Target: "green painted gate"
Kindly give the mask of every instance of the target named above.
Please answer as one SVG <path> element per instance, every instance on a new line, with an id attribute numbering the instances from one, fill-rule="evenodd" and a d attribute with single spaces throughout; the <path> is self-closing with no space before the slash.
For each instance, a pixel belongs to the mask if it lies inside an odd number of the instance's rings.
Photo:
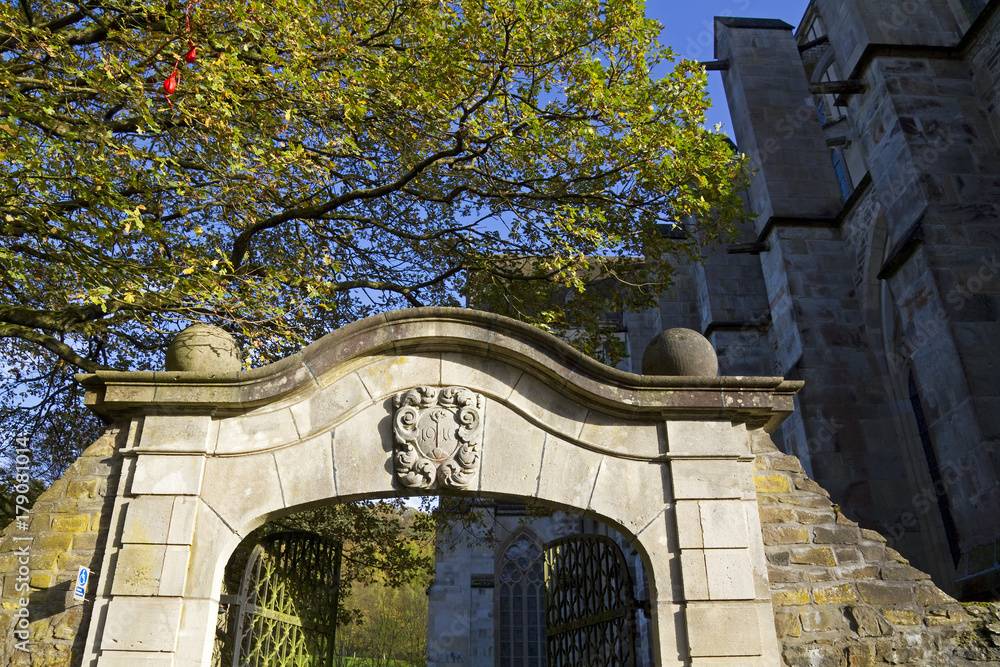
<path id="1" fill-rule="evenodd" d="M 222 596 L 216 646 L 212 664 L 218 667 L 331 667 L 333 663 L 342 548 L 340 544 L 312 533 L 302 532 L 281 532 L 264 537 L 253 549 L 243 574 L 238 596 Z"/>

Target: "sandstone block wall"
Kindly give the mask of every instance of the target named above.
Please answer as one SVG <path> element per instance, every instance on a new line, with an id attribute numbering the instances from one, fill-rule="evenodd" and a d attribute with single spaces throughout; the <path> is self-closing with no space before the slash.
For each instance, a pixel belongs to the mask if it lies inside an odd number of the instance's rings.
<path id="1" fill-rule="evenodd" d="M 755 480 L 776 623 L 784 664 L 790 667 L 842 667 L 894 665 L 934 666 L 1000 665 L 1000 604 L 960 604 L 937 588 L 926 574 L 910 566 L 877 532 L 860 527 L 830 501 L 829 494 L 806 475 L 796 457 L 782 454 L 763 432 L 757 432 L 752 443 L 757 457 Z"/>
<path id="2" fill-rule="evenodd" d="M 104 543 L 110 526 L 113 503 L 121 467 L 121 457 L 116 452 L 118 442 L 124 434 L 113 426 L 82 454 L 58 480 L 37 499 L 28 516 L 29 525 L 25 531 L 15 521 L 4 530 L 0 539 L 0 575 L 3 584 L 0 602 L 0 664 L 15 667 L 60 667 L 80 664 L 92 607 L 93 594 L 99 582 Z M 14 633 L 22 596 L 28 599 L 29 639 L 30 652 L 19 650 Z M 75 602 L 71 591 L 80 565 L 91 569 L 87 600 Z M 27 576 L 21 569 L 27 556 Z"/>

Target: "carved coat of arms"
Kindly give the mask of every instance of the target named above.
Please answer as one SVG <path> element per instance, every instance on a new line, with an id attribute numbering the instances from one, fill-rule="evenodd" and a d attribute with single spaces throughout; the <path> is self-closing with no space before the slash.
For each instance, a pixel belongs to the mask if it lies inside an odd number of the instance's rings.
<path id="1" fill-rule="evenodd" d="M 463 387 L 451 387 L 439 388 L 419 386 L 396 395 L 393 400 L 395 411 L 393 425 L 395 446 L 394 465 L 397 478 L 404 487 L 419 489 L 466 489 L 479 471 L 482 432 L 482 412 L 485 402 L 484 397 Z"/>

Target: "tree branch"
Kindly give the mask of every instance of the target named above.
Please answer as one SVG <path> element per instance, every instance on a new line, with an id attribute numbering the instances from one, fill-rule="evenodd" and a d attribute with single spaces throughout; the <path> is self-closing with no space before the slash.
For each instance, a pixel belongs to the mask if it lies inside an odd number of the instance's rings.
<path id="1" fill-rule="evenodd" d="M 34 26 L 34 17 L 33 12 L 31 8 L 29 0 L 19 0 L 19 3 L 23 12 L 25 16 L 26 21 L 29 26 Z"/>
<path id="2" fill-rule="evenodd" d="M 53 337 L 38 332 L 27 327 L 11 324 L 0 324 L 0 338 L 15 338 L 36 344 L 54 353 L 61 359 L 72 365 L 89 372 L 95 372 L 99 370 L 106 370 L 110 368 L 87 359 L 78 354 L 72 347 Z"/>
<path id="3" fill-rule="evenodd" d="M 276 227 L 285 222 L 296 219 L 312 219 L 320 217 L 351 201 L 381 197 L 401 189 L 425 170 L 440 160 L 459 155 L 465 150 L 464 139 L 458 134 L 456 147 L 432 154 L 405 172 L 395 181 L 376 187 L 357 190 L 339 196 L 323 204 L 292 209 L 265 219 L 249 227 L 238 235 L 234 241 L 231 256 L 234 270 L 240 267 L 246 256 L 253 236 L 262 231 Z"/>

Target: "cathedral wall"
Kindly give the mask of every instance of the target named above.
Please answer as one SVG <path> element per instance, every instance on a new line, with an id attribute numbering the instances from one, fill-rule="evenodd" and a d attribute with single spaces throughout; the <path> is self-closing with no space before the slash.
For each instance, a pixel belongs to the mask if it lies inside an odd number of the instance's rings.
<path id="1" fill-rule="evenodd" d="M 781 22 L 749 19 L 718 19 L 716 56 L 729 62 L 723 76 L 738 143 L 761 166 L 751 188 L 750 207 L 757 216 L 758 241 L 768 244 L 760 256 L 771 316 L 772 372 L 807 381 L 796 401 L 802 417 L 790 419 L 775 435 L 864 526 L 889 530 L 899 547 L 962 595 L 983 595 L 996 586 L 998 524 L 991 519 L 1000 509 L 1000 383 L 1000 355 L 993 342 L 1000 339 L 1000 234 L 1000 148 L 995 131 L 1000 60 L 1000 13 L 993 1 L 963 40 L 969 21 L 957 19 L 953 1 L 931 0 L 916 3 L 814 0 L 804 18 L 800 45 L 825 33 L 830 43 L 814 42 L 801 54 Z M 808 89 L 824 75 L 860 80 L 864 90 L 824 96 Z M 800 161 L 813 165 L 812 187 L 789 176 Z M 842 193 L 833 202 L 831 157 L 840 159 Z M 816 101 L 822 98 L 826 107 L 817 115 Z"/>
<path id="2" fill-rule="evenodd" d="M 945 539 L 958 562 L 956 589 L 969 594 L 990 588 L 985 582 L 969 588 L 970 560 L 975 571 L 998 568 L 992 556 L 986 569 L 986 551 L 993 554 L 1000 529 L 991 518 L 1000 506 L 1000 462 L 995 454 L 998 430 L 991 422 L 1000 404 L 1000 387 L 996 380 L 1000 361 L 990 342 L 1000 337 L 1000 267 L 995 256 L 1000 240 L 996 227 L 1000 215 L 1000 153 L 991 121 L 994 111 L 982 101 L 991 92 L 983 73 L 996 38 L 986 30 L 970 36 L 972 46 L 966 60 L 958 49 L 891 54 L 878 53 L 858 67 L 868 90 L 851 98 L 850 115 L 866 154 L 887 237 L 881 258 L 869 252 L 868 283 L 887 280 L 890 293 L 882 320 L 896 322 L 889 336 L 886 390 L 919 402 L 925 435 L 896 435 L 925 459 L 914 477 L 918 492 L 929 483 L 939 487 L 934 504 L 940 506 Z M 943 10 L 930 3 L 911 18 L 940 22 L 941 30 L 908 34 L 900 29 L 898 43 L 926 47 L 959 45 L 959 40 L 942 39 L 951 28 Z M 822 17 L 854 12 L 850 4 L 819 2 Z M 847 50 L 838 44 L 848 38 L 836 32 L 838 22 L 828 20 L 831 41 L 841 58 Z M 917 527 L 912 507 L 902 508 L 911 530 Z"/>
<path id="3" fill-rule="evenodd" d="M 982 28 L 978 31 L 977 38 L 970 48 L 967 60 L 973 72 L 973 80 L 983 101 L 983 107 L 987 110 L 995 137 L 1000 138 L 1000 12 L 992 11 L 985 16 Z"/>
<path id="4" fill-rule="evenodd" d="M 754 245 L 756 238 L 752 225 L 748 224 L 739 230 L 738 245 L 712 249 L 707 253 L 704 264 L 696 267 L 699 273 L 698 288 L 696 295 L 700 316 L 699 330 L 712 342 L 719 360 L 719 374 L 724 375 L 771 375 L 771 341 L 769 334 L 771 319 L 767 298 L 767 289 L 762 275 L 758 250 L 742 251 Z"/>
<path id="5" fill-rule="evenodd" d="M 822 16 L 845 77 L 852 72 L 870 44 L 953 46 L 961 37 L 960 27 L 948 0 L 924 0 L 907 4 L 892 0 L 815 0 L 815 5 Z"/>
<path id="6" fill-rule="evenodd" d="M 723 77 L 733 125 L 741 151 L 751 157 L 753 167 L 760 170 L 752 178 L 748 201 L 757 218 L 758 235 L 772 217 L 802 219 L 830 217 L 836 214 L 841 204 L 840 191 L 831 169 L 825 140 L 816 118 L 815 104 L 811 95 L 790 26 L 779 21 L 716 18 L 716 58 L 728 61 L 728 68 Z"/>
<path id="7" fill-rule="evenodd" d="M 717 57 L 729 60 L 729 70 L 723 74 L 739 145 L 758 147 L 760 192 L 750 203 L 758 217 L 758 242 L 766 245 L 759 255 L 770 313 L 772 338 L 771 373 L 806 381 L 797 398 L 798 418 L 789 419 L 775 434 L 786 452 L 796 454 L 821 484 L 865 526 L 893 525 L 915 491 L 914 483 L 898 438 L 893 437 L 891 401 L 881 380 L 882 368 L 867 331 L 868 320 L 861 288 L 866 279 L 857 259 L 865 256 L 880 205 L 866 181 L 846 209 L 825 127 L 821 124 L 800 52 L 789 30 L 776 23 L 737 19 L 718 21 Z M 796 171 L 810 182 L 796 182 L 787 176 Z M 836 123 L 843 129 L 851 118 Z M 806 162 L 812 171 L 800 171 Z"/>

